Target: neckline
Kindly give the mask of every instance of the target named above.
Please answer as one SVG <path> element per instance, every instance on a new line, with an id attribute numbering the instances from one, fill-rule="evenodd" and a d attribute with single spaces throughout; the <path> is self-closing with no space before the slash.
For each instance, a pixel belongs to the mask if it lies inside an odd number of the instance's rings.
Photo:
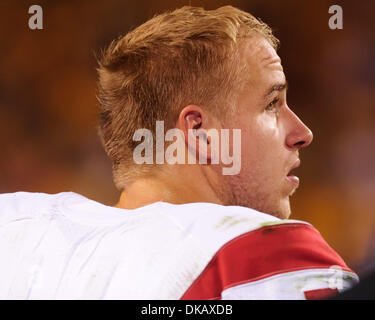
<path id="1" fill-rule="evenodd" d="M 119 214 L 123 215 L 124 213 L 129 214 L 137 213 L 144 211 L 149 208 L 155 208 L 172 204 L 165 202 L 161 201 L 155 202 L 133 209 L 127 209 L 110 206 L 89 198 L 81 194 L 74 192 L 63 192 L 59 202 L 62 208 L 66 209 L 70 211 L 78 211 L 80 206 L 91 207 L 97 211 L 103 211 L 108 212 L 112 214 Z"/>

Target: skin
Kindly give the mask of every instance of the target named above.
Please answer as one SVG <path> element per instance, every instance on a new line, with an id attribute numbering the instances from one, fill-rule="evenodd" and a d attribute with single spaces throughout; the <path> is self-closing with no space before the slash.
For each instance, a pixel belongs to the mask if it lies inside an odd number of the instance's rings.
<path id="1" fill-rule="evenodd" d="M 178 204 L 196 202 L 207 202 L 225 205 L 239 205 L 255 209 L 284 219 L 289 217 L 291 212 L 289 199 L 298 186 L 298 181 L 292 182 L 288 176 L 292 167 L 299 165 L 299 150 L 311 143 L 313 136 L 311 132 L 287 105 L 286 94 L 286 81 L 280 58 L 270 44 L 264 38 L 255 37 L 245 40 L 239 49 L 241 57 L 247 64 L 250 70 L 249 79 L 239 92 L 236 103 L 238 113 L 229 119 L 218 119 L 199 106 L 191 105 L 187 106 L 181 111 L 176 127 L 182 130 L 185 139 L 184 144 L 185 150 L 200 152 L 197 144 L 189 145 L 189 135 L 194 134 L 187 129 L 198 129 L 203 130 L 229 128 L 241 129 L 242 148 L 241 153 L 241 172 L 236 175 L 222 175 L 221 165 L 188 165 L 161 165 L 153 176 L 137 180 L 124 191 L 115 207 L 127 209 L 134 209 L 154 202 L 161 201 Z M 207 141 L 208 154 L 210 154 L 210 137 Z"/>

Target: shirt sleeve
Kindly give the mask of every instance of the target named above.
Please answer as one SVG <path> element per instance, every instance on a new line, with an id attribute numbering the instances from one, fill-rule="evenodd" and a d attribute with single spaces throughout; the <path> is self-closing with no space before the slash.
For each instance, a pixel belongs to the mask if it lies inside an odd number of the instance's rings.
<path id="1" fill-rule="evenodd" d="M 261 300 L 274 299 L 321 299 L 347 289 L 359 281 L 358 276 L 347 266 L 343 260 L 324 240 L 316 229 L 309 224 L 301 223 L 286 223 L 277 225 L 265 226 L 241 235 L 233 239 L 220 248 L 200 275 L 192 284 L 180 299 L 229 299 L 257 299 Z"/>

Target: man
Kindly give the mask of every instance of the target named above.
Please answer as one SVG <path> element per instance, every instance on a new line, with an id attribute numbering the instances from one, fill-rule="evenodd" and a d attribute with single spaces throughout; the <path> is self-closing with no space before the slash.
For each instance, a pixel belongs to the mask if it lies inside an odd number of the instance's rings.
<path id="1" fill-rule="evenodd" d="M 104 52 L 99 64 L 100 139 L 113 163 L 114 184 L 123 192 L 115 207 L 106 206 L 74 193 L 47 194 L 19 192 L 1 195 L 1 251 L 0 298 L 59 299 L 297 299 L 321 298 L 345 289 L 358 281 L 357 277 L 322 238 L 317 230 L 307 223 L 288 219 L 290 212 L 289 198 L 298 187 L 299 179 L 290 172 L 300 165 L 299 150 L 312 142 L 312 133 L 289 108 L 286 101 L 287 82 L 276 49 L 278 44 L 269 27 L 249 14 L 230 6 L 211 11 L 186 7 L 157 16 L 111 44 Z"/>

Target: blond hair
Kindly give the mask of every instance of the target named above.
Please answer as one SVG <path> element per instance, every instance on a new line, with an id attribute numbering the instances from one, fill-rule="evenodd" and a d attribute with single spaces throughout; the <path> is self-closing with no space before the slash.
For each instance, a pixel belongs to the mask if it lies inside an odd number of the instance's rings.
<path id="1" fill-rule="evenodd" d="M 133 161 L 132 153 L 137 143 L 133 141 L 133 134 L 137 129 L 144 128 L 151 130 L 155 134 L 155 120 L 165 120 L 165 130 L 174 126 L 183 107 L 192 104 L 198 105 L 218 116 L 224 116 L 233 109 L 234 94 L 241 79 L 241 69 L 236 54 L 239 44 L 238 40 L 257 34 L 267 39 L 276 50 L 279 41 L 273 36 L 271 29 L 267 25 L 250 14 L 231 6 L 226 6 L 210 11 L 195 7 L 186 6 L 171 12 L 166 12 L 154 17 L 109 45 L 100 58 L 98 72 L 99 76 L 98 87 L 99 114 L 98 133 L 105 150 L 112 161 L 113 177 L 116 186 L 120 191 L 139 177 L 150 172 L 145 165 L 136 165 Z"/>

